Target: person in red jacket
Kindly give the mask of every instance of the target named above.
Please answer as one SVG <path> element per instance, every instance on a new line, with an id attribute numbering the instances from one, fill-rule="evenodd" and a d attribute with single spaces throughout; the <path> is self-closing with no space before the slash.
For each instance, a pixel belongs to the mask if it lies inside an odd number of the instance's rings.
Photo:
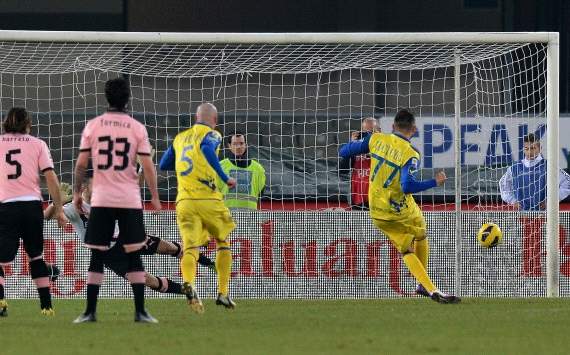
<path id="1" fill-rule="evenodd" d="M 352 210 L 368 210 L 368 192 L 370 169 L 370 156 L 367 154 L 363 154 L 350 159 L 348 162 L 351 170 L 350 178 L 351 186 L 350 205 Z M 361 126 L 361 131 L 355 131 L 351 133 L 351 141 L 362 139 L 375 132 L 380 132 L 380 128 L 377 119 L 373 117 L 366 117 L 362 119 Z"/>

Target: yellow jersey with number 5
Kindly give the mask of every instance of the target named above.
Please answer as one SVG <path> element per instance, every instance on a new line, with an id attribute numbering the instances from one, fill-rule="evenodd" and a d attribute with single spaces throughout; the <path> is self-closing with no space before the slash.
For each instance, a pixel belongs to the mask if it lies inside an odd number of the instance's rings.
<path id="1" fill-rule="evenodd" d="M 205 139 L 215 140 L 221 143 L 222 138 L 219 132 L 202 123 L 197 123 L 188 129 L 178 134 L 174 139 L 173 146 L 175 153 L 175 168 L 178 186 L 177 201 L 188 199 L 209 199 L 222 200 L 223 197 L 218 186 L 216 186 L 217 177 L 217 173 L 209 164 L 200 147 L 201 143 Z M 220 143 L 215 153 L 218 154 Z"/>
<path id="2" fill-rule="evenodd" d="M 406 219 L 421 212 L 414 199 L 411 194 L 405 194 L 402 190 L 400 182 L 402 169 L 407 162 L 414 157 L 419 162 L 420 155 L 417 151 L 407 139 L 396 134 L 374 133 L 371 137 L 369 143 L 369 148 L 371 159 L 370 179 L 369 190 L 369 199 L 370 213 L 372 218 L 382 220 L 399 220 Z"/>

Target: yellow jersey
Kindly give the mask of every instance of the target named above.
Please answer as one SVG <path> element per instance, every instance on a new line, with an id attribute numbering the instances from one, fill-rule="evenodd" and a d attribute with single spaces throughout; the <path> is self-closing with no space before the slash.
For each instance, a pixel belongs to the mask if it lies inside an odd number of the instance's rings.
<path id="1" fill-rule="evenodd" d="M 421 212 L 412 195 L 403 193 L 400 182 L 402 168 L 410 159 L 415 158 L 419 163 L 420 154 L 411 144 L 408 140 L 396 134 L 374 133 L 370 138 L 368 146 L 371 158 L 369 193 L 369 199 L 370 213 L 372 218 L 382 220 L 400 220 L 410 218 Z"/>
<path id="2" fill-rule="evenodd" d="M 175 168 L 178 186 L 177 202 L 184 199 L 209 199 L 222 200 L 223 196 L 218 186 L 216 186 L 217 177 L 217 173 L 209 164 L 201 149 L 200 145 L 204 139 L 212 139 L 221 141 L 221 134 L 204 124 L 197 123 L 188 129 L 178 134 L 175 138 L 173 144 L 175 155 Z M 219 151 L 219 144 L 216 153 L 217 155 Z"/>

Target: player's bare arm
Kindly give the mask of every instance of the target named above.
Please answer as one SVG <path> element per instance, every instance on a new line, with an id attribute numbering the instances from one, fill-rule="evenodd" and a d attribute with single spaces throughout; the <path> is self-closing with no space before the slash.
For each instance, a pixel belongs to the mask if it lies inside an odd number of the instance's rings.
<path id="1" fill-rule="evenodd" d="M 66 221 L 62 213 L 62 201 L 60 193 L 60 188 L 58 178 L 53 170 L 49 170 L 44 172 L 44 174 L 48 188 L 48 190 L 53 200 L 53 209 L 54 209 L 53 213 L 57 219 L 59 227 L 64 228 Z"/>
<path id="2" fill-rule="evenodd" d="M 73 203 L 77 211 L 82 211 L 82 189 L 86 176 L 86 174 L 90 152 L 84 151 L 79 153 L 76 163 L 74 175 L 75 177 L 74 181 L 73 194 Z"/>
<path id="3" fill-rule="evenodd" d="M 52 203 L 48 205 L 48 206 L 44 211 L 44 219 L 48 220 L 53 219 L 56 210 L 54 205 Z"/>
<path id="4" fill-rule="evenodd" d="M 142 167 L 145 180 L 151 193 L 151 203 L 155 211 L 160 211 L 162 207 L 160 202 L 157 185 L 157 179 L 156 170 L 154 164 L 150 155 L 139 155 Z"/>
<path id="5" fill-rule="evenodd" d="M 141 163 L 140 156 L 141 155 L 137 155 L 137 172 L 139 179 L 139 184 L 142 186 L 144 184 L 145 180 L 144 174 L 144 170 Z M 151 145 L 151 150 L 150 157 L 154 164 L 154 159 L 156 152 L 156 151 Z"/>
<path id="6" fill-rule="evenodd" d="M 46 220 L 50 220 L 56 218 L 56 213 L 57 209 L 56 209 L 54 204 L 52 203 L 50 203 L 46 209 L 44 211 L 44 219 Z M 62 209 L 59 213 L 59 214 L 66 224 L 68 222 L 64 214 Z"/>

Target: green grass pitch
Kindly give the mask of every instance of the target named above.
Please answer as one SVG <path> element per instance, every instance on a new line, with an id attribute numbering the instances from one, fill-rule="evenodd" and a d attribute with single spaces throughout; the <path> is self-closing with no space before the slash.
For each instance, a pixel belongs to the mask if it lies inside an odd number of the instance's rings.
<path id="1" fill-rule="evenodd" d="M 40 317 L 37 300 L 9 300 L 9 316 L 0 320 L 0 354 L 104 354 L 338 354 L 426 354 L 561 354 L 570 352 L 570 305 L 567 299 L 465 299 L 461 305 L 441 305 L 422 299 L 306 301 L 288 300 L 237 300 L 239 308 L 229 311 L 216 306 L 209 300 L 205 302 L 206 312 L 202 316 L 191 313 L 183 300 L 147 300 L 147 309 L 161 322 L 156 325 L 134 323 L 131 300 L 100 300 L 97 323 L 75 325 L 70 322 L 83 310 L 83 300 L 55 300 L 56 317 L 50 318 Z"/>

